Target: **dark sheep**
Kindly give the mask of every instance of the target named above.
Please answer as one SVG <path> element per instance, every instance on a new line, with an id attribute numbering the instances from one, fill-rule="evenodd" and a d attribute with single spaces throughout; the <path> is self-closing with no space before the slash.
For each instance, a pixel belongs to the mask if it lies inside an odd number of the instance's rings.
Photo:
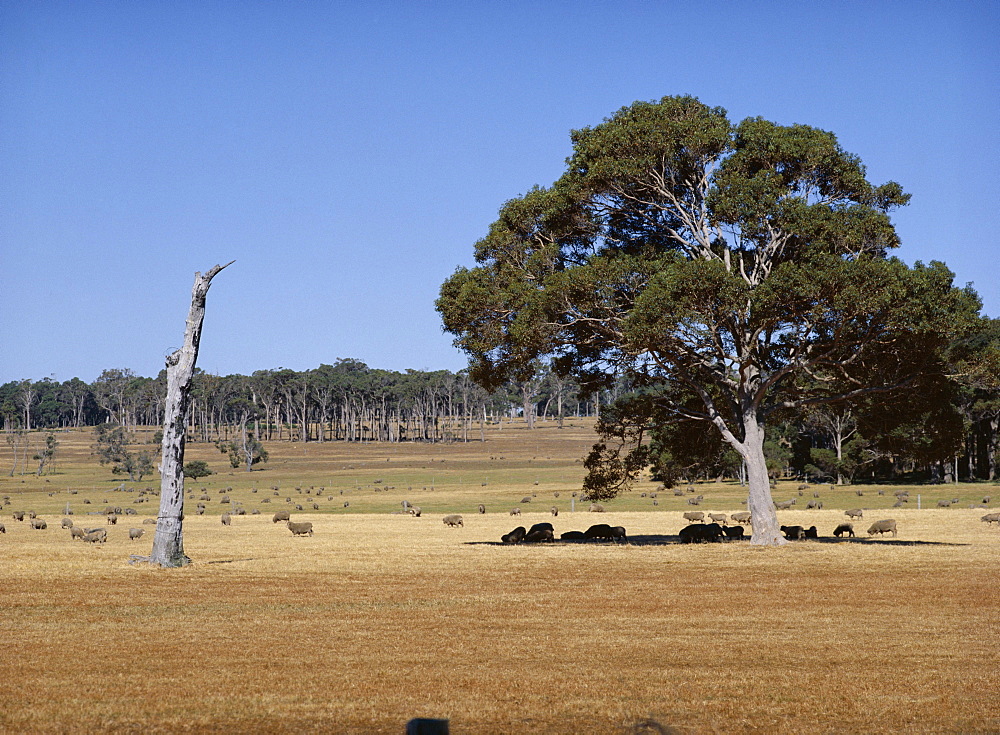
<path id="1" fill-rule="evenodd" d="M 464 526 L 463 517 L 459 514 L 453 514 L 445 516 L 442 520 L 445 526 L 453 527 Z"/>
<path id="2" fill-rule="evenodd" d="M 519 526 L 507 534 L 502 535 L 501 538 L 502 543 L 507 544 L 516 544 L 521 542 L 524 538 L 526 534 L 525 527 Z"/>
<path id="3" fill-rule="evenodd" d="M 731 540 L 742 540 L 745 538 L 744 533 L 744 527 L 737 525 L 738 526 L 726 527 L 723 530 L 726 537 Z"/>
<path id="4" fill-rule="evenodd" d="M 286 527 L 296 536 L 304 535 L 313 536 L 313 526 L 311 522 L 294 522 L 290 520 L 286 522 Z"/>
<path id="5" fill-rule="evenodd" d="M 818 532 L 817 527 L 814 525 L 805 530 L 805 538 L 810 539 L 818 539 Z"/>
<path id="6" fill-rule="evenodd" d="M 839 538 L 845 534 L 850 537 L 855 537 L 855 532 L 851 523 L 841 523 L 833 530 L 833 535 Z"/>
<path id="7" fill-rule="evenodd" d="M 1 523 L 0 524 L 0 533 L 4 533 L 5 535 L 6 531 L 5 526 Z"/>
<path id="8" fill-rule="evenodd" d="M 273 523 L 276 523 L 280 521 L 290 521 L 290 511 L 278 511 L 273 515 L 272 520 Z"/>
<path id="9" fill-rule="evenodd" d="M 529 535 L 536 531 L 545 530 L 554 531 L 554 528 L 552 524 L 548 522 L 541 522 L 533 525 L 529 528 L 527 534 Z"/>
<path id="10" fill-rule="evenodd" d="M 145 530 L 141 528 L 129 528 L 129 540 L 135 540 L 139 539 L 144 535 Z"/>
<path id="11" fill-rule="evenodd" d="M 523 539 L 523 543 L 529 543 L 550 542 L 554 541 L 554 535 L 552 530 L 543 528 L 528 532 Z"/>
<path id="12" fill-rule="evenodd" d="M 793 526 L 780 526 L 780 530 L 785 534 L 786 539 L 793 540 L 800 540 L 805 538 L 805 530 L 802 526 L 797 525 Z"/>
<path id="13" fill-rule="evenodd" d="M 584 532 L 580 531 L 568 531 L 561 534 L 560 537 L 561 540 L 583 540 L 587 538 Z"/>
<path id="14" fill-rule="evenodd" d="M 616 544 L 620 538 L 626 543 L 628 542 L 625 528 L 620 526 L 613 527 L 608 524 L 594 524 L 584 534 L 585 539 L 606 539 L 614 541 Z"/>
<path id="15" fill-rule="evenodd" d="M 722 527 L 714 523 L 709 524 L 692 524 L 684 528 L 679 532 L 679 536 L 681 543 L 696 543 L 719 542 L 723 535 L 723 531 Z"/>
<path id="16" fill-rule="evenodd" d="M 845 510 L 845 515 L 852 519 L 856 519 L 863 518 L 863 509 L 851 509 L 846 511 Z"/>
<path id="17" fill-rule="evenodd" d="M 897 528 L 896 521 L 893 519 L 877 520 L 868 530 L 869 537 L 877 533 L 881 535 L 891 531 L 894 538 L 897 534 Z"/>

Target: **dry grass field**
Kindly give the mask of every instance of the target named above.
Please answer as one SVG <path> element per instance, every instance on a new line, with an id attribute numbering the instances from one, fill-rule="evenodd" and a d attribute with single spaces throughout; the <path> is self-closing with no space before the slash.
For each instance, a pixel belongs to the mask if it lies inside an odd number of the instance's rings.
<path id="1" fill-rule="evenodd" d="M 909 507 L 891 509 L 892 491 L 819 488 L 825 509 L 779 511 L 782 522 L 817 526 L 826 538 L 761 551 L 741 542 L 686 546 L 675 542 L 686 500 L 645 485 L 593 515 L 571 497 L 583 473 L 577 460 L 593 440 L 584 427 L 528 431 L 507 426 L 483 444 L 422 446 L 273 445 L 266 470 L 231 474 L 213 448 L 191 444 L 187 458 L 204 458 L 221 473 L 192 484 L 195 499 L 205 490 L 213 498 L 205 515 L 185 520 L 186 569 L 162 570 L 128 563 L 130 554 L 148 554 L 153 527 L 138 541 L 128 541 L 128 529 L 156 513 L 157 499 L 136 504 L 140 490 L 157 482 L 123 483 L 87 456 L 88 435 L 62 434 L 55 476 L 1 478 L 0 494 L 12 496 L 0 519 L 8 531 L 0 539 L 0 732 L 290 732 L 401 733 L 410 717 L 448 718 L 453 733 L 647 733 L 654 722 L 677 733 L 746 732 L 1000 732 L 1000 659 L 995 650 L 1000 631 L 1000 527 L 988 527 L 967 504 L 999 489 L 986 485 L 912 488 Z M 550 520 L 558 533 L 602 521 L 627 527 L 631 544 L 585 543 L 503 546 L 497 540 L 512 527 Z M 109 527 L 105 546 L 84 545 L 57 527 L 68 501 L 77 525 L 101 526 L 104 502 L 138 511 Z M 705 484 L 703 510 L 741 510 L 738 484 Z M 866 507 L 858 539 L 838 541 L 828 537 L 847 507 Z M 314 537 L 294 537 L 269 514 L 300 504 L 293 518 L 314 522 Z M 226 487 L 234 501 L 260 511 L 222 527 L 220 499 Z M 889 517 L 899 521 L 899 537 L 871 540 L 863 533 L 872 520 Z M 50 527 L 36 532 L 11 518 L 12 510 L 36 510 Z M 404 498 L 425 509 L 420 518 L 392 513 Z M 445 528 L 441 517 L 462 512 L 465 526 Z M 778 486 L 776 500 L 798 496 L 793 483 Z M 964 502 L 946 510 L 934 507 L 942 497 L 960 497 Z"/>

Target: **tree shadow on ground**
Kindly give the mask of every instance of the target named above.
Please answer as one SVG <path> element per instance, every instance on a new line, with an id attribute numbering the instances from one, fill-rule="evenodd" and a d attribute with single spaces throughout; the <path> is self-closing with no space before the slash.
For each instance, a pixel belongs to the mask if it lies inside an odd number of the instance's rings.
<path id="1" fill-rule="evenodd" d="M 815 539 L 807 539 L 789 542 L 795 544 L 852 544 L 909 547 L 919 546 L 960 547 L 972 545 L 967 543 L 961 543 L 911 540 L 892 538 L 871 538 L 857 537 L 851 538 L 822 537 Z M 678 535 L 662 534 L 645 534 L 643 535 L 628 535 L 628 545 L 636 546 L 696 545 L 694 544 L 682 544 Z M 616 542 L 603 539 L 575 540 L 556 540 L 552 542 L 537 542 L 533 545 L 543 545 L 549 544 L 564 545 L 610 546 Z M 516 544 L 505 544 L 500 541 L 467 541 L 465 545 L 507 546 Z M 742 540 L 723 540 L 717 543 L 732 545 L 749 544 L 749 536 Z M 516 545 L 532 545 L 521 543 Z"/>

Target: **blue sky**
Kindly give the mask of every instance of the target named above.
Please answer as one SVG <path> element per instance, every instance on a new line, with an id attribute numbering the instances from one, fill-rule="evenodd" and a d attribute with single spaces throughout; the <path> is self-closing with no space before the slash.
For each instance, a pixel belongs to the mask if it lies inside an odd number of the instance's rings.
<path id="1" fill-rule="evenodd" d="M 154 376 L 181 339 L 194 273 L 236 259 L 213 283 L 198 366 L 220 375 L 281 367 L 304 370 L 348 356 L 382 369 L 461 369 L 465 364 L 432 307 L 440 285 L 459 265 L 472 265 L 473 243 L 484 234 L 504 201 L 558 178 L 570 149 L 569 130 L 596 124 L 632 101 L 686 93 L 728 110 L 732 121 L 759 115 L 783 124 L 803 123 L 835 132 L 844 148 L 862 158 L 874 183 L 897 180 L 914 198 L 895 216 L 905 262 L 944 260 L 960 284 L 973 282 L 990 316 L 1000 316 L 997 233 L 1000 184 L 1000 4 L 993 2 L 503 2 L 43 2 L 0 0 L 0 380 L 95 378 L 108 367 Z"/>

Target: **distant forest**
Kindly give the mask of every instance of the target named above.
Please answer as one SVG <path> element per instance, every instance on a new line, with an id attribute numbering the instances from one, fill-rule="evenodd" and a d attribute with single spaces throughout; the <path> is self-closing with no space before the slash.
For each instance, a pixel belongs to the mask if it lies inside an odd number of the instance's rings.
<path id="1" fill-rule="evenodd" d="M 244 375 L 219 376 L 199 371 L 196 375 L 188 414 L 189 441 L 220 443 L 251 434 L 263 441 L 431 442 L 484 440 L 486 425 L 516 419 L 532 427 L 537 420 L 561 422 L 566 418 L 599 416 L 618 400 L 628 398 L 630 388 L 621 381 L 588 394 L 570 379 L 560 377 L 548 365 L 539 365 L 532 378 L 488 392 L 472 381 L 466 371 L 390 371 L 372 368 L 356 359 L 341 359 L 311 370 L 271 369 Z M 864 411 L 854 407 L 826 408 L 791 417 L 770 432 L 766 450 L 772 475 L 842 483 L 897 479 L 943 481 L 997 480 L 1000 457 L 1000 390 L 992 379 L 965 385 L 929 410 L 884 430 Z M 162 426 L 166 383 L 165 370 L 153 379 L 118 368 L 105 370 L 91 385 L 76 377 L 61 383 L 50 379 L 12 381 L 0 386 L 0 410 L 6 442 L 15 454 L 25 449 L 31 434 L 69 428 L 119 426 L 126 430 Z M 740 471 L 735 454 L 696 438 L 702 428 L 688 425 L 671 441 L 653 442 L 652 468 L 668 483 L 705 477 L 737 477 Z M 705 426 L 706 437 L 714 436 L 712 427 Z"/>

